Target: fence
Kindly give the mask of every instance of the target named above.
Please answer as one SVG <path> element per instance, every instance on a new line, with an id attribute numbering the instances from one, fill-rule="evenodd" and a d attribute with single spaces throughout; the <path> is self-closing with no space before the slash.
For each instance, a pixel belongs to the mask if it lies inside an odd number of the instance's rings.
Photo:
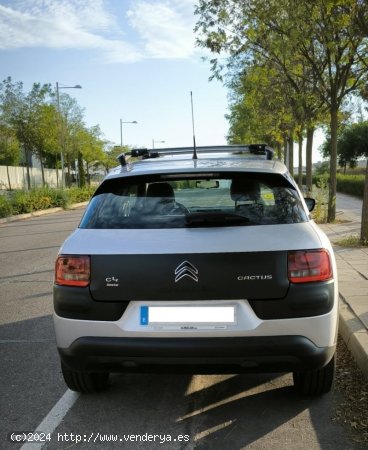
<path id="1" fill-rule="evenodd" d="M 27 180 L 27 171 L 26 167 L 0 166 L 0 189 L 27 189 L 28 185 Z M 61 170 L 51 169 L 44 169 L 45 184 L 51 187 L 58 187 L 61 183 Z M 42 173 L 40 168 L 30 168 L 31 187 L 37 187 L 42 186 Z M 9 179 L 10 181 L 10 187 L 9 184 Z"/>

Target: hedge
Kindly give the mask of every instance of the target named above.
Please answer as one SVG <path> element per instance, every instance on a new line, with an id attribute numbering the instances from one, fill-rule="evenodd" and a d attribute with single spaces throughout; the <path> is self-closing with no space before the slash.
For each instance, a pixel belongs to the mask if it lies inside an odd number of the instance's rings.
<path id="1" fill-rule="evenodd" d="M 360 197 L 363 197 L 365 176 L 363 175 L 349 175 L 337 174 L 337 192 L 343 193 Z M 323 175 L 313 175 L 313 185 L 320 185 L 322 178 L 328 187 L 329 178 L 327 173 Z M 307 176 L 303 175 L 303 185 L 307 184 L 306 183 L 306 177 Z M 293 177 L 297 182 L 297 175 Z"/>
<path id="2" fill-rule="evenodd" d="M 28 191 L 17 190 L 10 192 L 4 193 L 4 195 L 0 195 L 0 218 L 24 213 L 29 213 L 34 211 L 57 207 L 67 208 L 69 205 L 89 200 L 96 188 L 73 188 L 61 190 L 62 189 L 39 188 Z"/>
<path id="3" fill-rule="evenodd" d="M 365 175 L 347 175 L 337 174 L 337 191 L 344 193 L 361 197 L 363 197 L 364 191 L 364 187 Z"/>

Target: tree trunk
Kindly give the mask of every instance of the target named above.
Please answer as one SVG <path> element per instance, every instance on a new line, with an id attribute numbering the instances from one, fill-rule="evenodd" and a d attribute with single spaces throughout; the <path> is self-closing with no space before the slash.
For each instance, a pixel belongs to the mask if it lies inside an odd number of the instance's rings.
<path id="1" fill-rule="evenodd" d="M 86 177 L 84 168 L 83 164 L 83 160 L 81 152 L 78 152 L 78 172 L 79 176 L 78 179 L 78 183 L 79 187 L 84 187 L 86 184 Z"/>
<path id="2" fill-rule="evenodd" d="M 294 152 L 294 140 L 291 133 L 289 138 L 288 153 L 288 161 L 289 171 L 292 177 L 294 176 L 294 160 L 293 156 Z"/>
<path id="3" fill-rule="evenodd" d="M 8 180 L 9 190 L 10 191 L 12 190 L 10 176 L 9 171 L 9 167 L 8 165 L 6 166 L 7 172 L 7 176 Z"/>
<path id="4" fill-rule="evenodd" d="M 30 175 L 29 158 L 29 152 L 26 148 L 24 149 L 25 155 L 26 164 L 27 182 L 28 190 L 31 190 L 31 180 Z"/>
<path id="5" fill-rule="evenodd" d="M 288 168 L 288 142 L 286 137 L 284 140 L 284 163 Z"/>
<path id="6" fill-rule="evenodd" d="M 41 168 L 42 184 L 43 189 L 45 186 L 45 180 L 44 169 L 44 165 L 41 155 L 40 156 L 40 162 Z"/>
<path id="7" fill-rule="evenodd" d="M 368 241 L 368 157 L 367 159 L 366 172 L 365 176 L 364 191 L 361 222 L 361 239 L 362 243 L 367 243 Z"/>
<path id="8" fill-rule="evenodd" d="M 58 166 L 58 162 L 57 155 L 55 155 L 55 162 L 56 176 L 56 180 L 57 188 L 59 188 L 59 179 Z"/>
<path id="9" fill-rule="evenodd" d="M 68 179 L 66 183 L 66 185 L 69 189 L 71 186 L 71 165 L 68 161 L 67 166 L 67 171 L 68 177 L 67 177 Z"/>
<path id="10" fill-rule="evenodd" d="M 281 145 L 282 144 L 278 143 L 276 145 L 277 156 L 278 160 L 282 161 L 281 160 L 282 158 L 282 152 Z"/>
<path id="11" fill-rule="evenodd" d="M 303 157 L 302 159 L 303 153 L 303 137 L 302 132 L 300 132 L 298 138 L 298 185 L 300 189 L 302 189 L 303 181 Z"/>
<path id="12" fill-rule="evenodd" d="M 89 164 L 87 161 L 86 165 L 87 177 L 87 182 L 88 186 L 91 186 L 91 183 L 89 169 Z"/>
<path id="13" fill-rule="evenodd" d="M 337 142 L 338 120 L 338 108 L 332 107 L 330 111 L 331 117 L 330 125 L 331 131 L 331 141 L 330 164 L 329 188 L 329 192 L 327 221 L 329 224 L 335 220 L 336 212 L 336 198 L 337 176 Z"/>
<path id="14" fill-rule="evenodd" d="M 313 185 L 312 172 L 312 151 L 313 143 L 314 131 L 314 127 L 311 126 L 307 128 L 307 133 L 306 154 L 306 183 L 308 195 L 311 195 Z"/>

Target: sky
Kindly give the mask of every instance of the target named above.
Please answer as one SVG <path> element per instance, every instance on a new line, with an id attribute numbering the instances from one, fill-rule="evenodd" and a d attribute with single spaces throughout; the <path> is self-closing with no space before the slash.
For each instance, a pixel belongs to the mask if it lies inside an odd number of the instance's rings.
<path id="1" fill-rule="evenodd" d="M 209 62 L 203 60 L 206 51 L 195 46 L 195 36 L 193 30 L 196 19 L 193 12 L 195 0 L 0 0 L 0 80 L 9 76 L 15 81 L 22 81 L 27 92 L 34 82 L 63 86 L 81 85 L 83 89 L 70 89 L 60 90 L 76 98 L 79 105 L 85 109 L 85 119 L 87 126 L 100 125 L 104 138 L 116 145 L 120 144 L 120 121 L 137 123 L 122 123 L 123 145 L 152 148 L 153 139 L 155 147 L 191 146 L 193 142 L 190 91 L 193 95 L 196 145 L 225 145 L 229 126 L 225 116 L 227 112 L 227 89 L 218 81 L 208 81 L 211 74 Z M 315 148 L 313 160 L 321 159 Z M 315 147 L 321 143 L 322 137 L 317 136 Z"/>

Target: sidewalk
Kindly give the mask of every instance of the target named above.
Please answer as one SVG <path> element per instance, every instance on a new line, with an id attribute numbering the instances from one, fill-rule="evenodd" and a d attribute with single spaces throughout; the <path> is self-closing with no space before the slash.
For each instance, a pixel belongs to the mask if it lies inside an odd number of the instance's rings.
<path id="1" fill-rule="evenodd" d="M 347 236 L 360 234 L 360 222 L 357 217 L 346 213 L 342 213 L 336 216 L 341 223 L 320 225 L 320 226 L 328 236 L 333 244 L 338 268 L 340 302 L 340 315 L 339 332 L 365 375 L 368 379 L 368 247 L 346 248 L 335 245 L 336 242 Z"/>

